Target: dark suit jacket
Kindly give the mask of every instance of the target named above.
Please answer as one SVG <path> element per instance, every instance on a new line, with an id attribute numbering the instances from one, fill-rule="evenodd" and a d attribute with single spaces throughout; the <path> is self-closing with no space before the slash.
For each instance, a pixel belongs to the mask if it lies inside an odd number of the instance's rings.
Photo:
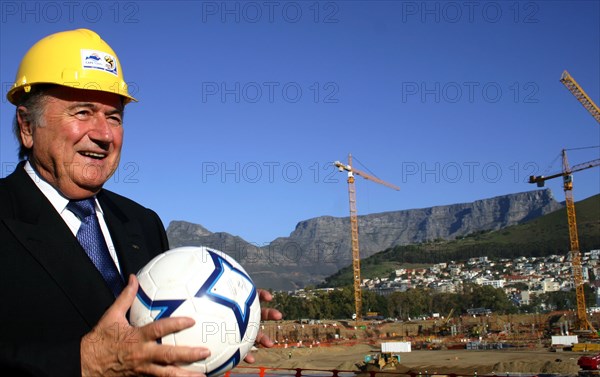
<path id="1" fill-rule="evenodd" d="M 0 181 L 0 372 L 10 371 L 16 375 L 40 375 L 61 376 L 80 375 L 80 341 L 83 335 L 89 332 L 114 300 L 109 288 L 61 217 L 25 172 L 21 163 L 11 175 Z M 153 257 L 169 248 L 163 225 L 156 213 L 110 191 L 102 190 L 97 197 L 103 209 L 106 221 L 117 252 L 123 276 L 133 275 Z"/>

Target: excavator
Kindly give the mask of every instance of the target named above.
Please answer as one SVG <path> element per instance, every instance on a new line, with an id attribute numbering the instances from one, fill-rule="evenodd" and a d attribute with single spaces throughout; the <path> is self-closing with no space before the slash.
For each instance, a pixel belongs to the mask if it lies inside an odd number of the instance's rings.
<path id="1" fill-rule="evenodd" d="M 452 331 L 450 321 L 454 312 L 454 308 L 451 308 L 451 309 L 449 313 L 442 324 L 441 324 L 437 333 L 441 336 L 447 336 L 452 334 Z"/>

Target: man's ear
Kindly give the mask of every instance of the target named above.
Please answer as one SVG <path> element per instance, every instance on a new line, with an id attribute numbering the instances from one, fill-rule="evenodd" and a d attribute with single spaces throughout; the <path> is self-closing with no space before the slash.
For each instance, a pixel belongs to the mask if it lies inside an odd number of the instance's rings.
<path id="1" fill-rule="evenodd" d="M 16 112 L 18 127 L 19 125 L 21 143 L 25 148 L 31 149 L 33 145 L 33 126 L 29 119 L 31 119 L 29 115 L 28 110 L 25 106 L 19 106 Z"/>

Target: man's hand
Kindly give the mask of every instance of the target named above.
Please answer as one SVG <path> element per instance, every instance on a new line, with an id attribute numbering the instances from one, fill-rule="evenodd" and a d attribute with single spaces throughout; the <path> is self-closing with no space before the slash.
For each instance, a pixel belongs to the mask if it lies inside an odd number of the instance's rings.
<path id="1" fill-rule="evenodd" d="M 282 317 L 282 313 L 275 309 L 271 308 L 261 308 L 261 320 L 281 320 L 283 316 Z M 259 331 L 256 339 L 256 343 L 268 348 L 272 347 L 273 343 L 268 336 L 261 331 Z M 267 291 L 262 289 L 258 289 L 259 299 L 262 302 L 270 302 L 272 299 L 272 295 Z M 254 363 L 256 358 L 250 353 L 248 353 L 244 360 L 249 363 Z"/>
<path id="2" fill-rule="evenodd" d="M 200 347 L 192 347 L 174 346 L 158 344 L 156 340 L 168 334 L 177 332 L 190 327 L 195 323 L 193 319 L 184 317 L 176 318 L 164 318 L 141 327 L 132 327 L 125 316 L 134 301 L 138 288 L 138 282 L 135 276 L 131 274 L 128 284 L 113 304 L 105 313 L 93 330 L 82 338 L 81 345 L 81 358 L 82 376 L 126 376 L 143 374 L 157 376 L 205 376 L 201 373 L 192 372 L 179 368 L 176 364 L 185 364 L 198 361 L 207 358 L 210 354 L 208 349 Z"/>

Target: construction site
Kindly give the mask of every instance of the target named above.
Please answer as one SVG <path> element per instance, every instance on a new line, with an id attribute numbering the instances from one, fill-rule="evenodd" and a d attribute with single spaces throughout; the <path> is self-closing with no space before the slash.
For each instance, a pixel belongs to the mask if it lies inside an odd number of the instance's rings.
<path id="1" fill-rule="evenodd" d="M 359 372 L 400 373 L 408 375 L 429 372 L 471 375 L 475 374 L 534 375 L 541 373 L 559 376 L 582 376 L 597 375 L 597 370 L 584 373 L 578 363 L 581 358 L 588 358 L 600 352 L 600 344 L 594 333 L 576 331 L 577 314 L 572 311 L 541 314 L 501 315 L 491 314 L 478 316 L 467 314 L 413 321 L 363 321 L 357 325 L 355 321 L 284 321 L 273 323 L 265 323 L 263 330 L 275 343 L 275 350 L 259 349 L 257 357 L 261 365 L 282 368 L 320 369 L 325 365 L 335 365 L 335 369 Z M 386 346 L 402 344 L 405 348 L 396 352 L 386 350 Z M 573 341 L 573 334 L 578 334 L 576 343 L 560 344 L 566 340 Z M 590 323 L 597 324 L 600 317 L 590 316 Z M 318 363 L 322 357 L 325 364 Z M 598 367 L 597 361 L 593 366 Z"/>
<path id="2" fill-rule="evenodd" d="M 365 372 L 386 370 L 401 371 L 415 376 L 416 371 L 403 368 L 402 352 L 395 353 L 385 349 L 387 345 L 405 343 L 408 349 L 407 353 L 414 351 L 467 351 L 518 350 L 560 354 L 570 360 L 570 370 L 559 369 L 546 371 L 559 375 L 577 375 L 582 377 L 600 375 L 600 340 L 596 329 L 600 328 L 600 318 L 587 310 L 584 293 L 584 280 L 582 270 L 573 193 L 573 173 L 600 165 L 600 159 L 577 164 L 571 167 L 568 160 L 566 150 L 562 150 L 562 171 L 548 176 L 531 176 L 528 182 L 543 187 L 546 181 L 555 178 L 562 178 L 569 232 L 569 253 L 577 301 L 575 310 L 545 313 L 500 315 L 485 311 L 474 313 L 454 314 L 453 309 L 446 316 L 413 321 L 381 320 L 370 320 L 363 316 L 359 240 L 356 204 L 357 200 L 355 181 L 356 176 L 398 191 L 398 187 L 353 167 L 351 154 L 346 165 L 338 160 L 334 164 L 340 172 L 347 172 L 348 193 L 350 208 L 350 232 L 352 251 L 355 315 L 352 320 L 340 321 L 286 321 L 263 324 L 263 330 L 275 343 L 276 347 L 288 350 L 289 360 L 294 356 L 291 350 L 331 347 L 366 345 L 374 348 L 361 360 L 356 360 L 355 369 Z M 565 70 L 559 80 L 599 124 L 600 110 L 573 77 Z M 531 369 L 518 372 L 542 372 L 538 364 Z M 506 371 L 493 368 L 484 372 L 493 374 Z M 554 362 L 561 363 L 564 357 L 556 357 Z M 457 369 L 452 369 L 451 373 L 457 376 Z M 466 368 L 465 373 L 474 373 Z"/>
<path id="3" fill-rule="evenodd" d="M 480 348 L 535 347 L 551 347 L 551 336 L 562 336 L 579 334 L 580 339 L 594 342 L 598 335 L 583 334 L 574 327 L 577 322 L 576 313 L 570 311 L 541 314 L 515 314 L 501 315 L 493 314 L 478 316 L 466 314 L 412 321 L 361 321 L 357 326 L 355 320 L 339 321 L 329 320 L 300 322 L 300 321 L 265 322 L 263 331 L 280 347 L 306 347 L 333 344 L 339 345 L 346 344 L 365 343 L 374 344 L 378 342 L 395 340 L 412 343 L 412 349 L 466 349 L 468 343 L 481 343 Z M 589 319 L 595 324 L 600 318 L 595 315 Z"/>

